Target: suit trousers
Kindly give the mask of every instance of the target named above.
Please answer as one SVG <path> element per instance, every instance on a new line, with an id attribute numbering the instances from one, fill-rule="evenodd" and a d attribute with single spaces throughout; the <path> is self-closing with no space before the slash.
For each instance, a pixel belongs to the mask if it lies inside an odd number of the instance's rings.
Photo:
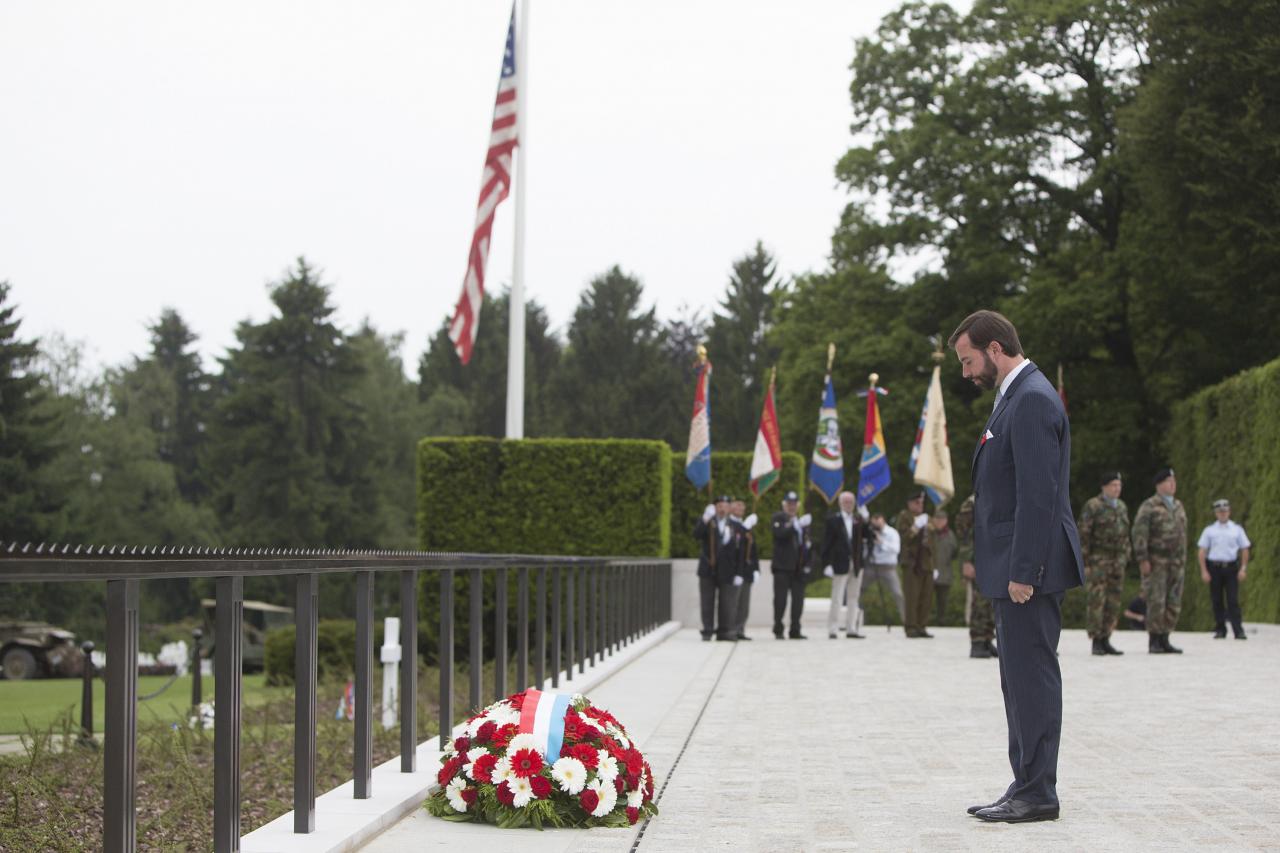
<path id="1" fill-rule="evenodd" d="M 781 634 L 784 629 L 783 617 L 787 607 L 788 595 L 791 601 L 790 616 L 790 634 L 795 635 L 801 634 L 801 619 L 804 607 L 805 589 L 805 574 L 801 571 L 773 572 L 773 599 L 774 633 Z"/>
<path id="2" fill-rule="evenodd" d="M 744 636 L 746 624 L 749 617 L 751 593 L 753 583 L 752 579 L 746 578 L 742 586 L 736 588 L 736 595 L 737 603 L 734 636 Z"/>
<path id="3" fill-rule="evenodd" d="M 738 635 L 736 631 L 738 587 L 734 586 L 732 579 L 718 583 L 714 578 L 699 577 L 701 611 L 703 626 L 702 633 L 705 638 L 713 634 L 719 639 L 734 639 Z"/>
<path id="4" fill-rule="evenodd" d="M 842 605 L 847 599 L 848 606 L 845 618 L 845 628 L 847 632 L 854 632 L 855 618 L 859 608 L 859 601 L 863 572 L 856 575 L 851 571 L 844 574 L 833 574 L 830 604 L 827 621 L 827 629 L 829 636 L 836 636 L 836 631 Z"/>
<path id="5" fill-rule="evenodd" d="M 1062 593 L 1045 594 L 1037 593 L 1025 604 L 1017 604 L 1006 598 L 993 600 L 999 649 L 999 666 L 1008 730 L 1008 755 L 1014 779 L 1006 792 L 1007 797 L 1042 805 L 1057 805 L 1056 776 L 1062 721 L 1062 679 L 1056 652 L 1060 635 Z"/>
<path id="6" fill-rule="evenodd" d="M 1238 581 L 1239 561 L 1228 563 L 1212 563 L 1207 566 L 1210 577 L 1210 591 L 1216 626 L 1219 629 L 1224 629 L 1228 619 L 1238 634 L 1242 627 L 1242 616 L 1238 598 Z"/>

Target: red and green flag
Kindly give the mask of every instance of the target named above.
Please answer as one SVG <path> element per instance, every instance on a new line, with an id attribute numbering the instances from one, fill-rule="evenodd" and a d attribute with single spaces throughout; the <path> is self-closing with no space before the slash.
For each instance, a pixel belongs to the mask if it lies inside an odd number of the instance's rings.
<path id="1" fill-rule="evenodd" d="M 758 430 L 750 473 L 750 490 L 757 498 L 771 487 L 778 479 L 782 466 L 780 436 L 774 398 L 774 382 L 776 375 L 776 367 L 771 375 Z"/>

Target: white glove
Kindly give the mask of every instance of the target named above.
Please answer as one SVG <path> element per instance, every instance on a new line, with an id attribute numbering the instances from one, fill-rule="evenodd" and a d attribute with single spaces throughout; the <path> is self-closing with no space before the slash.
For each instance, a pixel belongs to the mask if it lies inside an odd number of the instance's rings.
<path id="1" fill-rule="evenodd" d="M 758 515 L 752 512 L 743 522 L 744 528 L 749 531 L 754 528 L 758 522 Z"/>
<path id="2" fill-rule="evenodd" d="M 716 511 L 714 504 L 708 504 L 705 508 L 702 517 L 703 522 L 710 520 L 715 515 Z"/>
<path id="3" fill-rule="evenodd" d="M 869 521 L 870 514 L 865 505 L 859 505 L 856 510 L 859 517 L 865 522 Z"/>
<path id="4" fill-rule="evenodd" d="M 735 575 L 733 579 L 733 584 L 735 587 L 739 587 L 743 585 L 744 581 L 743 577 L 739 575 Z"/>
<path id="5" fill-rule="evenodd" d="M 829 565 L 824 568 L 823 574 L 829 578 L 834 578 L 834 570 L 832 566 Z"/>
<path id="6" fill-rule="evenodd" d="M 806 514 L 798 518 L 798 522 L 801 528 L 805 528 L 809 526 L 812 522 L 812 518 L 811 514 L 807 513 Z"/>
<path id="7" fill-rule="evenodd" d="M 928 522 L 928 517 L 926 513 L 921 513 L 914 518 L 914 529 L 923 529 Z"/>
<path id="8" fill-rule="evenodd" d="M 760 575 L 760 570 L 753 570 L 753 582 L 758 582 Z"/>
<path id="9" fill-rule="evenodd" d="M 934 569 L 932 574 L 934 582 L 938 580 L 940 574 L 938 569 Z"/>

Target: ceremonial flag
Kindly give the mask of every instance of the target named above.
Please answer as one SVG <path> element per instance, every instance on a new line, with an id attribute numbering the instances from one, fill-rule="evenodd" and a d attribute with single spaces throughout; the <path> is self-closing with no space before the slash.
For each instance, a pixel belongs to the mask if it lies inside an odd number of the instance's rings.
<path id="1" fill-rule="evenodd" d="M 831 376 L 831 367 L 834 355 L 834 343 L 828 348 L 828 365 L 822 402 L 820 408 L 817 435 L 809 469 L 810 486 L 823 496 L 828 506 L 834 501 L 843 485 L 843 460 L 835 393 Z"/>
<path id="2" fill-rule="evenodd" d="M 890 473 L 886 453 L 886 449 L 877 402 L 877 395 L 888 393 L 883 389 L 876 387 L 876 375 L 872 374 L 871 384 L 867 392 L 867 408 L 863 449 L 860 464 L 859 483 L 856 496 L 858 506 L 864 506 L 889 485 Z"/>
<path id="3" fill-rule="evenodd" d="M 759 425 L 750 472 L 750 490 L 757 498 L 771 487 L 777 480 L 782 466 L 780 436 L 774 400 L 774 381 L 776 374 L 776 367 L 772 372 Z"/>
<path id="4" fill-rule="evenodd" d="M 522 734 L 532 734 L 535 744 L 535 749 L 542 754 L 547 764 L 552 764 L 560 757 L 563 745 L 566 713 L 570 704 L 571 695 L 529 689 L 524 695 L 518 732 Z"/>
<path id="5" fill-rule="evenodd" d="M 1069 416 L 1069 411 L 1067 401 L 1067 395 L 1065 389 L 1063 377 L 1063 368 L 1060 363 L 1058 366 L 1058 377 L 1057 390 L 1065 411 Z"/>
<path id="6" fill-rule="evenodd" d="M 514 2 L 512 11 L 486 156 L 477 213 L 462 292 L 449 325 L 449 337 L 462 363 L 468 364 L 476 337 L 483 296 L 489 245 L 496 208 L 508 195 L 511 182 L 513 152 L 517 144 L 517 101 L 515 7 Z"/>
<path id="7" fill-rule="evenodd" d="M 700 362 L 697 369 L 693 410 L 690 429 L 685 471 L 687 477 L 697 490 L 709 484 L 711 477 L 711 451 L 709 417 L 709 379 L 712 367 L 706 356 L 705 348 L 699 347 Z"/>
<path id="8" fill-rule="evenodd" d="M 934 368 L 931 381 L 926 394 L 914 446 L 910 457 L 909 468 L 914 473 L 914 482 L 924 488 L 935 507 L 942 505 L 954 495 L 955 491 L 948 440 L 940 377 L 940 364 Z"/>

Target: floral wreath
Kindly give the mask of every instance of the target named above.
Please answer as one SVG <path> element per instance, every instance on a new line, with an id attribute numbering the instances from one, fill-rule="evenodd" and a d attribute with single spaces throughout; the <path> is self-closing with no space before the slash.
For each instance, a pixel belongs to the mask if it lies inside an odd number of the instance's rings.
<path id="1" fill-rule="evenodd" d="M 463 734 L 454 739 L 443 754 L 437 780 L 442 788 L 427 799 L 425 807 L 432 815 L 450 820 L 488 822 L 503 828 L 532 827 L 624 827 L 656 814 L 653 771 L 617 719 L 580 694 L 559 694 L 529 689 L 492 704 L 468 720 Z"/>

